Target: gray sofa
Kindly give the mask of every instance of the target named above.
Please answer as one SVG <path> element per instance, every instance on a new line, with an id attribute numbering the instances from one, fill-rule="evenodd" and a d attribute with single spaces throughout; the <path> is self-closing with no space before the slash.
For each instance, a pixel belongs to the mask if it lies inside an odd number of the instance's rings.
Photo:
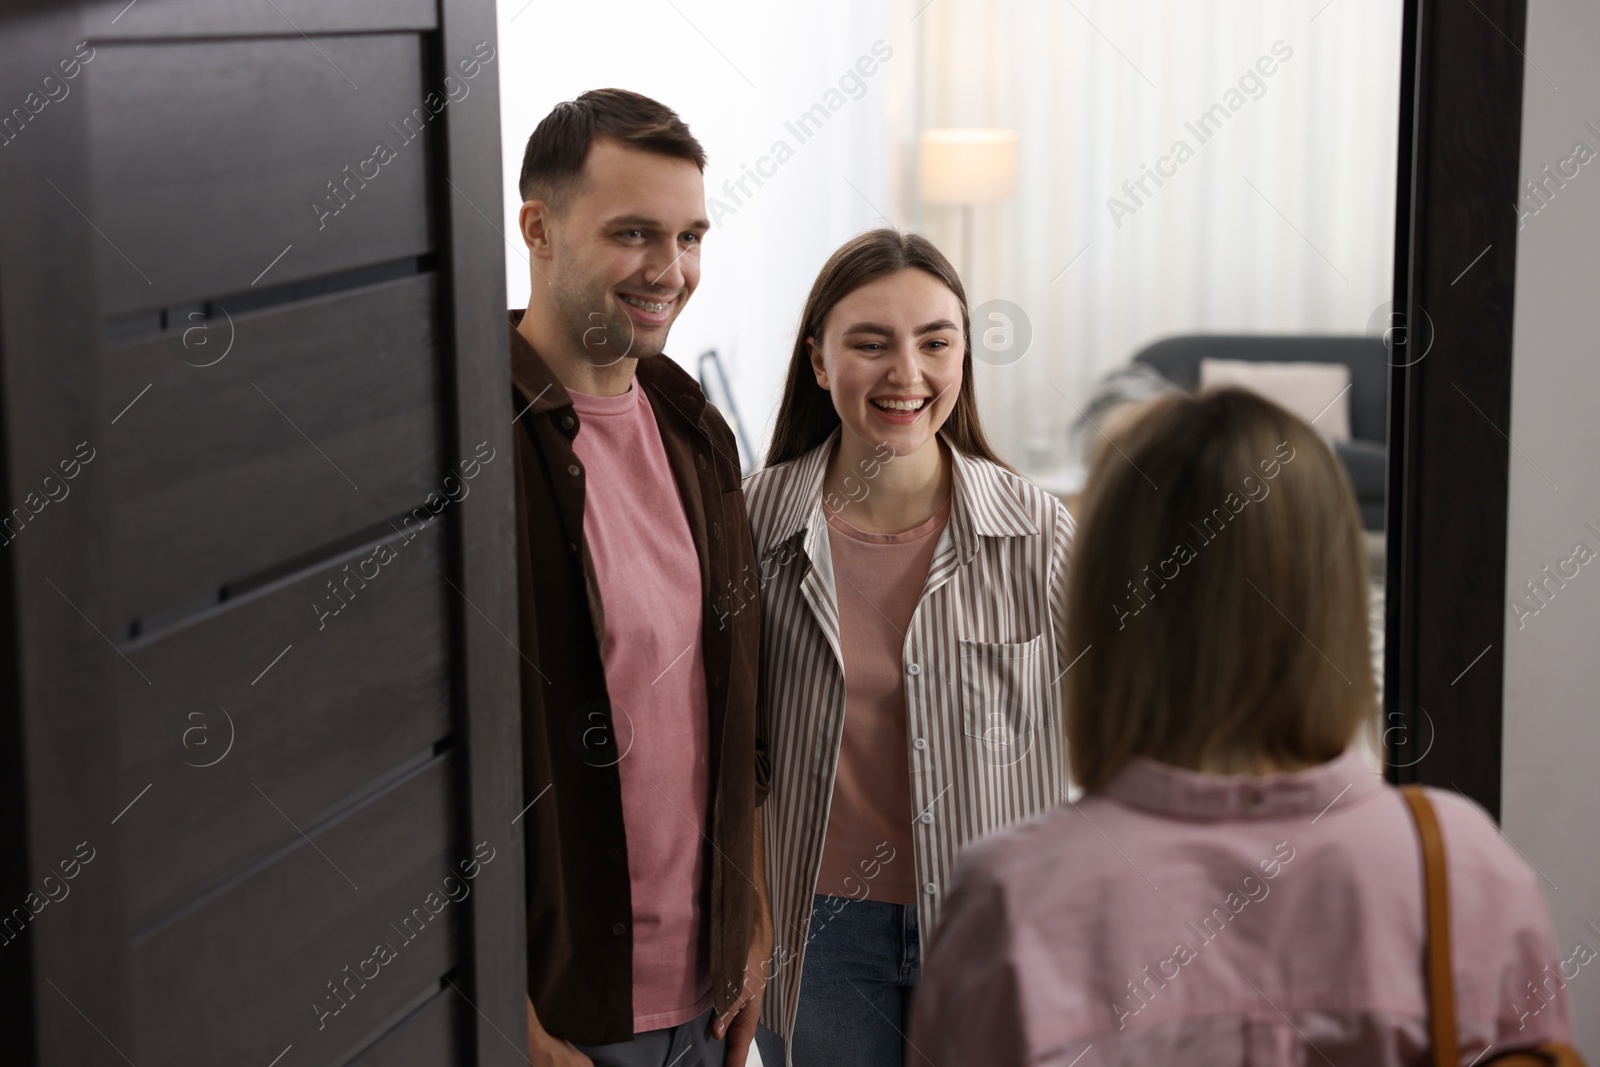
<path id="1" fill-rule="evenodd" d="M 1286 362 L 1338 362 L 1350 366 L 1352 384 L 1349 394 L 1351 440 L 1334 446 L 1349 476 L 1367 530 L 1381 530 L 1384 526 L 1384 501 L 1387 472 L 1386 443 L 1388 352 L 1380 339 L 1374 337 L 1319 335 L 1183 335 L 1151 343 L 1133 358 L 1153 368 L 1164 377 L 1191 392 L 1198 387 L 1201 358 Z"/>

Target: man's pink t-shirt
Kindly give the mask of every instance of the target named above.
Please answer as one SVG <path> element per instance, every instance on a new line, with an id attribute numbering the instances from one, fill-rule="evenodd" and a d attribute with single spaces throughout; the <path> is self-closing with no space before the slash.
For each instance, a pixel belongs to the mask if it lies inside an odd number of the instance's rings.
<path id="1" fill-rule="evenodd" d="M 584 534 L 600 588 L 605 630 L 602 658 L 615 728 L 633 912 L 633 1008 L 635 1033 L 675 1026 L 695 1018 L 712 1003 L 702 886 L 707 865 L 709 798 L 709 722 L 701 640 L 703 596 L 697 549 L 649 400 L 635 381 L 627 393 L 606 398 L 569 391 L 581 424 L 572 446 L 585 468 Z"/>

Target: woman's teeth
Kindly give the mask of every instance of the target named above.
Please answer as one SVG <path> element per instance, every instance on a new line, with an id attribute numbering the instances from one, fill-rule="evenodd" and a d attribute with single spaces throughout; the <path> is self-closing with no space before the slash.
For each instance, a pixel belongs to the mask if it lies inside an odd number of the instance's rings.
<path id="1" fill-rule="evenodd" d="M 654 313 L 661 313 L 667 311 L 671 306 L 671 302 L 650 302 L 625 294 L 619 294 L 624 301 L 638 308 Z"/>
<path id="2" fill-rule="evenodd" d="M 883 410 L 898 412 L 910 412 L 919 410 L 927 402 L 925 397 L 913 400 L 872 399 L 871 403 Z"/>

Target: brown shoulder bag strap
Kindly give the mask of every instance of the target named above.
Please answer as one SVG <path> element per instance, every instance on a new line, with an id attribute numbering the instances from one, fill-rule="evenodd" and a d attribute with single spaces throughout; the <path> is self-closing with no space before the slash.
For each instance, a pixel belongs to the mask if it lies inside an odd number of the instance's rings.
<path id="1" fill-rule="evenodd" d="M 1426 967 L 1432 1041 L 1435 1067 L 1459 1067 L 1459 1059 L 1450 942 L 1448 880 L 1442 836 L 1434 809 L 1421 786 L 1409 785 L 1400 789 L 1416 825 L 1421 844 L 1426 902 Z"/>
<path id="2" fill-rule="evenodd" d="M 1443 840 L 1435 811 L 1421 786 L 1410 785 L 1400 788 L 1415 822 L 1421 843 L 1426 901 L 1427 975 L 1431 1032 L 1435 1067 L 1460 1067 L 1449 931 L 1449 893 Z M 1484 1062 L 1484 1067 L 1584 1067 L 1583 1057 L 1570 1045 L 1546 1042 L 1533 1049 L 1499 1054 Z"/>

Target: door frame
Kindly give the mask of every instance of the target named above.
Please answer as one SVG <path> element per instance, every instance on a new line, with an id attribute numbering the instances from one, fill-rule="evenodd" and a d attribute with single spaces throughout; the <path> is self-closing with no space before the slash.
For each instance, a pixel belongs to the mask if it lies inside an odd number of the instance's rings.
<path id="1" fill-rule="evenodd" d="M 1389 394 L 1387 529 L 1383 733 L 1390 782 L 1419 782 L 1462 792 L 1499 819 L 1504 652 L 1510 398 L 1520 164 L 1526 0 L 1475 0 L 1468 4 L 1405 0 L 1402 50 L 1394 285 L 1395 331 Z"/>

